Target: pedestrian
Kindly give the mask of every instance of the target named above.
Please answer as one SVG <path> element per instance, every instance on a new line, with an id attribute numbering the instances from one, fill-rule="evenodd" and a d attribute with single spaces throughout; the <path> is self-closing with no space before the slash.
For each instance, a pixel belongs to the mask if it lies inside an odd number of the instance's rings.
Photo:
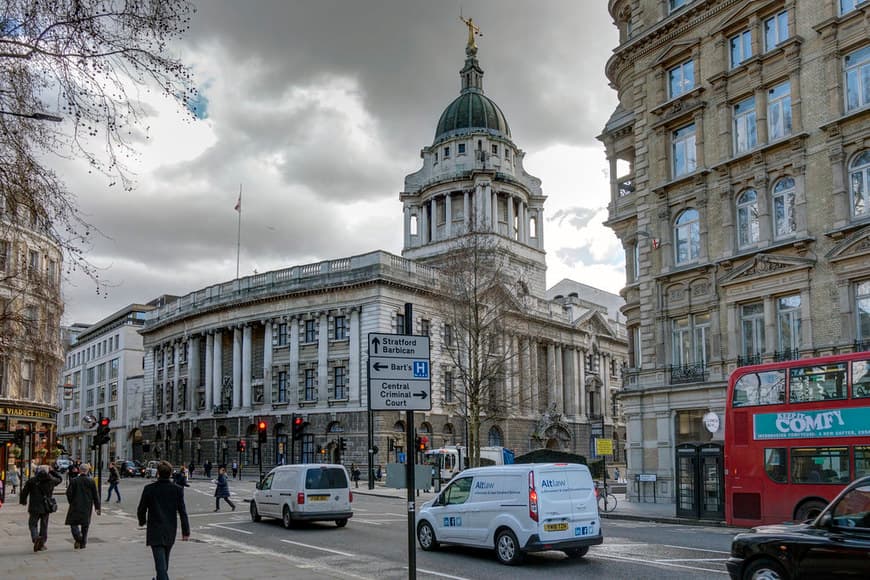
<path id="1" fill-rule="evenodd" d="M 375 476 L 377 481 L 380 482 L 382 478 L 383 474 L 382 473 L 382 466 L 378 463 Z"/>
<path id="2" fill-rule="evenodd" d="M 359 481 L 361 473 L 359 469 L 353 462 L 351 465 L 351 476 L 356 488 L 358 488 Z"/>
<path id="3" fill-rule="evenodd" d="M 191 461 L 188 466 L 188 470 L 190 479 L 193 479 L 194 475 L 195 467 L 195 465 L 193 461 Z"/>
<path id="4" fill-rule="evenodd" d="M 212 464 L 210 460 L 207 460 L 204 465 L 205 475 L 206 479 L 211 479 Z"/>
<path id="5" fill-rule="evenodd" d="M 19 478 L 18 469 L 16 465 L 10 465 L 8 471 L 7 470 L 6 484 L 11 487 L 10 495 L 15 494 L 17 488 L 19 484 Z"/>
<path id="6" fill-rule="evenodd" d="M 230 505 L 233 511 L 235 511 L 236 507 L 234 503 L 230 499 L 230 493 L 226 471 L 226 467 L 220 466 L 216 482 L 216 488 L 214 494 L 215 500 L 215 512 L 220 511 L 220 500 L 224 499 L 226 503 Z"/>
<path id="7" fill-rule="evenodd" d="M 42 465 L 37 468 L 36 474 L 27 481 L 22 488 L 19 498 L 20 505 L 28 505 L 29 520 L 28 521 L 34 552 L 46 549 L 47 536 L 50 514 L 57 511 L 57 503 L 53 496 L 54 487 L 61 483 L 62 479 L 56 472 L 49 470 L 48 465 Z"/>
<path id="8" fill-rule="evenodd" d="M 172 465 L 165 461 L 160 461 L 157 468 L 157 481 L 146 485 L 142 493 L 137 511 L 139 526 L 147 526 L 146 537 L 146 545 L 151 547 L 156 571 L 156 580 L 169 580 L 168 571 L 171 550 L 174 544 L 177 532 L 177 515 L 180 519 L 182 528 L 182 541 L 187 541 L 190 535 L 190 526 L 184 499 L 184 489 L 171 483 Z"/>
<path id="9" fill-rule="evenodd" d="M 95 508 L 97 515 L 101 515 L 101 507 L 99 493 L 95 483 L 89 474 L 91 468 L 89 464 L 84 464 L 80 469 L 80 473 L 72 478 L 66 489 L 66 495 L 69 505 L 66 517 L 65 524 L 69 526 L 74 540 L 74 549 L 86 549 L 88 532 L 91 522 L 92 512 Z"/>
<path id="10" fill-rule="evenodd" d="M 121 503 L 121 498 L 119 490 L 119 481 L 120 479 L 119 472 L 114 462 L 110 462 L 109 467 L 109 476 L 108 480 L 109 484 L 107 497 L 105 501 L 110 502 L 113 489 L 117 496 L 117 503 Z"/>
<path id="11" fill-rule="evenodd" d="M 234 460 L 232 463 L 232 476 L 234 480 L 237 476 L 238 472 L 238 465 L 237 461 Z"/>
<path id="12" fill-rule="evenodd" d="M 179 469 L 175 476 L 175 484 L 181 487 L 190 487 L 188 483 L 187 471 L 183 464 Z"/>
<path id="13" fill-rule="evenodd" d="M 614 469 L 614 478 L 617 484 L 618 483 L 620 482 L 620 472 L 618 467 L 617 467 L 615 468 Z"/>

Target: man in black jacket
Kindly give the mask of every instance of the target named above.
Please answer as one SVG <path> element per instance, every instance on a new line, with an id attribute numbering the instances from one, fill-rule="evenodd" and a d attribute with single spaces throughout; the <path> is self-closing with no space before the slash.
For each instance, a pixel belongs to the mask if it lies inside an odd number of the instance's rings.
<path id="1" fill-rule="evenodd" d="M 74 541 L 74 549 L 85 549 L 87 544 L 88 532 L 90 526 L 92 512 L 95 507 L 97 515 L 101 515 L 101 507 L 99 493 L 95 483 L 90 476 L 90 464 L 83 464 L 80 469 L 80 474 L 73 477 L 67 486 L 66 495 L 69 505 L 66 517 L 65 524 L 70 526 Z"/>
<path id="2" fill-rule="evenodd" d="M 137 511 L 139 526 L 145 526 L 147 521 L 146 545 L 151 547 L 157 576 L 157 580 L 168 580 L 168 570 L 170 554 L 177 532 L 176 514 L 180 517 L 182 528 L 182 541 L 188 540 L 190 533 L 190 527 L 185 505 L 183 488 L 179 487 L 170 480 L 172 473 L 172 465 L 165 461 L 161 461 L 157 468 L 158 480 L 146 486 L 143 490 Z"/>
<path id="3" fill-rule="evenodd" d="M 22 488 L 19 499 L 21 505 L 28 505 L 29 521 L 28 521 L 34 552 L 46 549 L 48 527 L 51 510 L 50 505 L 56 505 L 53 496 L 54 487 L 62 482 L 62 478 L 54 471 L 50 471 L 48 466 L 40 465 L 37 469 L 36 475 L 29 479 Z"/>

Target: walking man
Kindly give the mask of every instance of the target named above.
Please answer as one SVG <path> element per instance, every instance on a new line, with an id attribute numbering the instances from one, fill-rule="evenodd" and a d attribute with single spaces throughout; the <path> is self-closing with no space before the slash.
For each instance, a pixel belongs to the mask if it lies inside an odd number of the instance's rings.
<path id="1" fill-rule="evenodd" d="M 157 468 L 158 480 L 144 487 L 137 511 L 139 526 L 145 526 L 147 522 L 146 545 L 151 547 L 155 564 L 156 580 L 169 580 L 168 571 L 170 555 L 177 533 L 177 515 L 180 519 L 182 528 L 182 541 L 187 541 L 190 535 L 190 526 L 184 500 L 184 489 L 171 482 L 172 465 L 165 461 L 160 461 Z"/>
<path id="2" fill-rule="evenodd" d="M 29 521 L 28 521 L 34 552 L 46 549 L 49 518 L 50 514 L 57 510 L 57 505 L 53 495 L 54 487 L 62 482 L 62 478 L 54 471 L 50 471 L 48 465 L 39 465 L 36 474 L 27 481 L 22 488 L 19 498 L 20 504 L 28 506 Z"/>
<path id="3" fill-rule="evenodd" d="M 216 500 L 215 505 L 215 512 L 220 511 L 220 500 L 224 499 L 226 503 L 230 505 L 233 511 L 235 511 L 236 507 L 234 503 L 230 499 L 230 492 L 228 484 L 228 479 L 225 466 L 219 467 L 219 471 L 216 483 L 216 487 L 214 495 Z"/>
<path id="4" fill-rule="evenodd" d="M 67 487 L 66 494 L 69 506 L 65 520 L 65 524 L 70 526 L 71 532 L 74 539 L 74 549 L 85 549 L 87 542 L 87 538 L 93 510 L 96 509 L 97 516 L 101 514 L 100 496 L 95 483 L 90 476 L 90 464 L 84 464 L 80 469 L 80 473 L 72 478 Z"/>
<path id="5" fill-rule="evenodd" d="M 18 465 L 10 465 L 7 474 L 6 482 L 8 486 L 11 486 L 11 494 L 15 494 L 19 484 Z"/>
<path id="6" fill-rule="evenodd" d="M 234 480 L 237 477 L 238 473 L 238 462 L 234 460 L 232 463 L 232 476 Z"/>
<path id="7" fill-rule="evenodd" d="M 108 480 L 109 484 L 108 492 L 106 502 L 110 502 L 113 489 L 117 496 L 117 503 L 121 503 L 121 497 L 119 491 L 119 483 L 120 477 L 119 472 L 114 462 L 110 462 L 109 467 L 109 476 Z"/>
<path id="8" fill-rule="evenodd" d="M 205 476 L 207 479 L 211 479 L 212 464 L 210 460 L 207 460 L 204 465 Z"/>

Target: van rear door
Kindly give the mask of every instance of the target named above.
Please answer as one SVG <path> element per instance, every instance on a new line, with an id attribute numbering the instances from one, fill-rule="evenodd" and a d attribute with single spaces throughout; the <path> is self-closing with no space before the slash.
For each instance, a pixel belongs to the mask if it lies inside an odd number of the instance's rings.
<path id="1" fill-rule="evenodd" d="M 538 494 L 539 510 L 539 537 L 543 543 L 554 541 L 594 536 L 601 532 L 592 480 L 587 469 L 573 465 L 552 465 L 535 470 L 535 486 Z"/>
<path id="2" fill-rule="evenodd" d="M 351 510 L 348 479 L 344 468 L 337 466 L 308 467 L 305 472 L 305 480 L 304 503 L 298 507 L 300 511 L 309 514 L 327 512 L 346 512 Z"/>

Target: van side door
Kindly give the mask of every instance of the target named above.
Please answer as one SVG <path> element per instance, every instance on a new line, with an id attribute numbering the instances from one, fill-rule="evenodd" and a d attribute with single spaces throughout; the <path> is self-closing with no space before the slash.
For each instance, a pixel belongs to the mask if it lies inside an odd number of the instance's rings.
<path id="1" fill-rule="evenodd" d="M 460 477 L 453 480 L 439 496 L 438 504 L 433 506 L 431 511 L 435 523 L 436 537 L 446 542 L 466 543 L 470 536 L 467 518 L 468 502 L 472 484 L 472 477 Z"/>
<path id="2" fill-rule="evenodd" d="M 272 486 L 276 472 L 272 472 L 263 479 L 256 494 L 256 506 L 258 511 L 261 516 L 274 516 L 275 507 L 274 504 L 274 499 L 272 496 Z"/>

